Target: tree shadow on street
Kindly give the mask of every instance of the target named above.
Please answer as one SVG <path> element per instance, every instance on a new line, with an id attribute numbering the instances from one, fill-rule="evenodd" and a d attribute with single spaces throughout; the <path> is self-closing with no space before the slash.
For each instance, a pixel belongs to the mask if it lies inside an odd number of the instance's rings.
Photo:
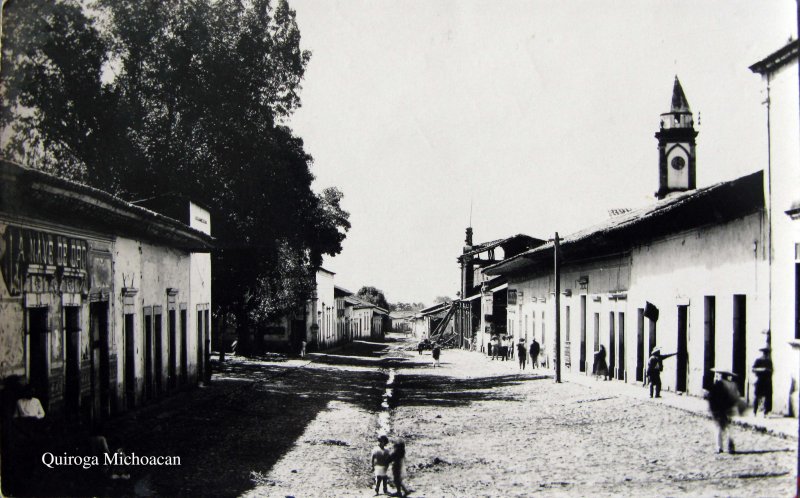
<path id="1" fill-rule="evenodd" d="M 134 453 L 139 456 L 180 456 L 181 466 L 165 466 L 129 467 L 131 479 L 127 481 L 91 480 L 87 471 L 79 467 L 62 468 L 55 472 L 45 469 L 47 473 L 32 495 L 112 496 L 116 495 L 209 496 L 238 496 L 256 487 L 253 474 L 267 474 L 276 462 L 291 450 L 311 422 L 333 401 L 342 401 L 369 411 L 378 410 L 385 388 L 386 374 L 373 370 L 358 370 L 311 364 L 302 366 L 246 361 L 227 361 L 216 370 L 217 375 L 209 386 L 182 392 L 107 423 L 105 429 L 110 448 L 124 447 L 128 455 Z"/>
<path id="2" fill-rule="evenodd" d="M 753 450 L 741 450 L 737 449 L 735 453 L 737 455 L 751 455 L 762 454 L 777 453 L 792 452 L 792 449 L 782 448 L 784 449 L 775 449 Z"/>
<path id="3" fill-rule="evenodd" d="M 546 376 L 526 375 L 522 376 L 514 374 L 508 375 L 466 379 L 435 375 L 413 375 L 401 374 L 396 377 L 394 389 L 395 394 L 389 406 L 432 406 L 447 407 L 462 406 L 477 402 L 497 400 L 498 401 L 512 401 L 520 397 L 499 390 L 507 387 L 511 387 L 528 382 L 550 379 Z"/>

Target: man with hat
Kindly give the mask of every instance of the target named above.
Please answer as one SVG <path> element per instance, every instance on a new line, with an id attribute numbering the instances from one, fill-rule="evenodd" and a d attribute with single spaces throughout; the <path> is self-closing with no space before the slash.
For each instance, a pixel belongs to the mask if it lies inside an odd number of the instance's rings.
<path id="1" fill-rule="evenodd" d="M 770 348 L 767 346 L 760 348 L 762 355 L 755 360 L 752 369 L 756 376 L 754 405 L 753 409 L 754 415 L 757 415 L 759 404 L 763 399 L 764 416 L 771 412 L 772 404 L 772 379 L 773 365 L 770 356 Z"/>
<path id="2" fill-rule="evenodd" d="M 663 359 L 665 359 L 676 355 L 677 353 L 662 355 L 660 347 L 657 346 L 652 349 L 651 355 L 648 361 L 647 370 L 646 374 L 650 384 L 650 397 L 660 398 L 661 386 L 661 381 L 660 374 L 663 369 Z"/>
<path id="3" fill-rule="evenodd" d="M 737 408 L 740 414 L 744 411 L 746 405 L 744 401 L 740 399 L 738 387 L 733 380 L 737 375 L 724 369 L 711 369 L 715 374 L 715 381 L 708 394 L 707 398 L 712 416 L 717 426 L 717 451 L 722 454 L 724 441 L 727 439 L 728 445 L 728 452 L 732 454 L 735 452 L 735 445 L 729 429 L 734 408 Z"/>
<path id="4" fill-rule="evenodd" d="M 523 338 L 520 338 L 517 347 L 517 355 L 519 363 L 520 369 L 524 370 L 526 366 L 527 355 L 527 351 L 525 343 Z"/>

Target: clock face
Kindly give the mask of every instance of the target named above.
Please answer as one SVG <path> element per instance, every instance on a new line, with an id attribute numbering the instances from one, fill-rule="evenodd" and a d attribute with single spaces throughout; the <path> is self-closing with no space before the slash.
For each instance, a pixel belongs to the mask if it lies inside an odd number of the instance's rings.
<path id="1" fill-rule="evenodd" d="M 675 169 L 680 170 L 684 168 L 686 163 L 683 157 L 674 157 L 671 162 L 671 166 Z"/>

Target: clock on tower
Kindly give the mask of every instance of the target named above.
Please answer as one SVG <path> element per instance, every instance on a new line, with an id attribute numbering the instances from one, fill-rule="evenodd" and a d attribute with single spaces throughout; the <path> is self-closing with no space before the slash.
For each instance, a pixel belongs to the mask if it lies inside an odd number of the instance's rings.
<path id="1" fill-rule="evenodd" d="M 693 126 L 693 116 L 679 80 L 676 75 L 674 82 L 671 108 L 669 112 L 661 114 L 660 130 L 654 135 L 658 139 L 659 161 L 659 188 L 655 196 L 661 199 L 673 192 L 680 192 L 695 189 L 695 139 L 698 133 Z"/>

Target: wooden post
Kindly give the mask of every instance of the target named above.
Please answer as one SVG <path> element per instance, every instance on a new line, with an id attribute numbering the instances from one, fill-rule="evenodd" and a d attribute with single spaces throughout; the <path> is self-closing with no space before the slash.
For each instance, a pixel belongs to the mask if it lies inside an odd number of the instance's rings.
<path id="1" fill-rule="evenodd" d="M 559 256 L 560 247 L 559 234 L 556 231 L 554 241 L 554 258 L 555 300 L 555 348 L 556 346 L 555 357 L 556 362 L 555 369 L 555 383 L 561 383 L 561 347 L 560 324 L 560 254 Z"/>

